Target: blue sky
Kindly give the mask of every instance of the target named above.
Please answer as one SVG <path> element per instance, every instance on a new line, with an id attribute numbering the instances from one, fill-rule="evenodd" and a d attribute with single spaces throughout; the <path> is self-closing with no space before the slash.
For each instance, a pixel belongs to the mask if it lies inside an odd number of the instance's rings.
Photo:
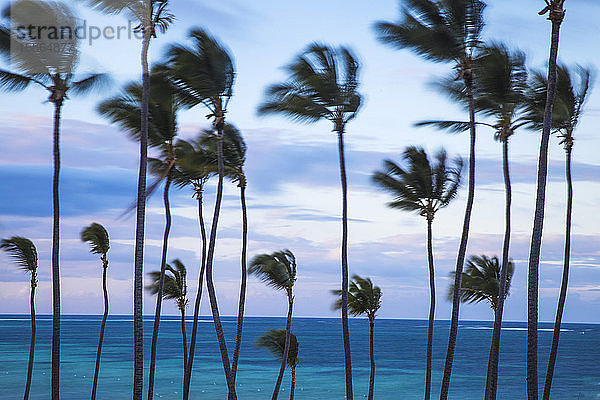
<path id="1" fill-rule="evenodd" d="M 350 272 L 370 276 L 385 292 L 380 317 L 427 318 L 428 294 L 425 249 L 425 221 L 420 217 L 384 207 L 389 197 L 377 190 L 368 179 L 386 157 L 398 160 L 406 145 L 422 145 L 430 152 L 444 146 L 450 154 L 467 156 L 467 138 L 412 127 L 414 122 L 432 118 L 466 118 L 463 111 L 432 90 L 427 82 L 450 71 L 450 66 L 424 62 L 409 52 L 390 49 L 377 42 L 371 26 L 377 20 L 395 20 L 398 15 L 398 1 L 303 1 L 301 6 L 291 2 L 230 0 L 218 2 L 173 2 L 172 10 L 178 19 L 168 33 L 152 43 L 151 60 L 159 60 L 170 42 L 185 41 L 186 32 L 193 26 L 205 27 L 231 50 L 237 67 L 237 78 L 228 118 L 242 130 L 248 145 L 249 256 L 286 247 L 295 252 L 299 265 L 295 315 L 332 317 L 330 290 L 339 287 L 340 196 L 336 138 L 327 122 L 301 126 L 279 117 L 258 117 L 255 112 L 267 85 L 285 78 L 282 68 L 311 41 L 350 45 L 361 59 L 361 87 L 366 101 L 357 118 L 348 125 L 347 141 L 350 200 Z M 79 239 L 79 230 L 95 220 L 109 228 L 112 241 L 109 276 L 112 313 L 131 313 L 131 299 L 134 222 L 132 217 L 119 218 L 135 197 L 138 146 L 96 114 L 95 107 L 102 98 L 117 92 L 122 84 L 139 76 L 139 42 L 135 40 L 99 41 L 82 49 L 81 71 L 109 71 L 113 77 L 113 85 L 100 94 L 68 100 L 63 113 L 62 227 L 61 264 L 64 313 L 101 313 L 100 265 Z M 35 241 L 40 252 L 40 286 L 37 302 L 39 313 L 50 312 L 51 162 L 51 108 L 43 92 L 33 88 L 20 94 L 4 95 L 0 129 L 3 139 L 0 149 L 0 237 L 23 235 Z M 574 153 L 575 207 L 573 227 L 572 275 L 565 320 L 600 322 L 600 218 L 596 210 L 600 197 L 600 161 L 597 157 L 600 95 L 593 91 L 578 132 Z M 516 263 L 513 287 L 505 311 L 506 320 L 526 319 L 526 269 L 534 201 L 538 134 L 523 130 L 511 138 L 511 157 L 514 186 L 512 256 Z M 477 190 L 468 254 L 500 254 L 503 228 L 503 191 L 499 145 L 488 130 L 479 130 Z M 540 285 L 540 320 L 553 321 L 562 265 L 564 205 L 563 151 L 555 137 L 551 139 L 550 168 Z M 509 1 L 487 6 L 485 40 L 500 40 L 526 51 L 531 68 L 544 68 L 548 50 L 549 22 L 537 15 L 543 1 Z M 230 184 L 226 186 L 214 275 L 223 314 L 232 315 L 236 309 L 239 280 L 240 216 L 237 188 Z M 585 0 L 569 0 L 561 37 L 560 58 L 571 64 L 600 65 L 596 44 L 600 41 L 596 19 L 600 5 Z M 465 189 L 450 207 L 439 212 L 434 225 L 438 304 L 436 318 L 447 319 L 451 311 L 446 295 L 455 259 L 465 199 Z M 172 192 L 174 220 L 169 259 L 179 257 L 189 268 L 190 292 L 195 293 L 200 248 L 195 203 L 187 189 Z M 28 312 L 27 278 L 4 254 L 0 255 L 0 313 Z M 145 271 L 158 269 L 164 215 L 158 195 L 148 203 Z M 286 305 L 281 295 L 252 278 L 249 283 L 247 312 L 251 315 L 283 315 Z M 204 110 L 194 109 L 180 114 L 181 137 L 191 137 L 207 125 Z M 93 25 L 127 24 L 123 16 L 105 16 L 80 8 L 79 15 Z M 491 319 L 490 307 L 482 304 L 461 307 L 463 319 Z M 207 215 L 212 208 L 214 186 L 207 189 Z M 145 312 L 152 312 L 154 298 L 145 296 Z M 164 312 L 176 314 L 176 306 L 167 304 Z"/>

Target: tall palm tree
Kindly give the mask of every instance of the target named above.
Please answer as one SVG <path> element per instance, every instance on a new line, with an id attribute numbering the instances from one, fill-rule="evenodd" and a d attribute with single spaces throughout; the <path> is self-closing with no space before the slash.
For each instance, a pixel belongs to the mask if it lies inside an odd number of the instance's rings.
<path id="1" fill-rule="evenodd" d="M 470 138 L 469 177 L 467 200 L 461 238 L 457 257 L 455 286 L 459 289 L 466 252 L 475 187 L 475 144 L 476 140 L 475 109 L 473 89 L 474 72 L 472 65 L 474 51 L 480 46 L 480 34 L 484 25 L 483 14 L 485 2 L 477 0 L 406 0 L 406 5 L 402 11 L 403 17 L 398 23 L 378 22 L 375 27 L 379 40 L 396 48 L 409 48 L 425 59 L 436 62 L 453 63 L 458 73 L 458 79 L 462 81 L 469 105 Z M 459 307 L 460 307 L 459 292 L 454 292 L 450 331 L 440 397 L 441 400 L 447 400 L 458 329 Z"/>
<path id="2" fill-rule="evenodd" d="M 461 293 L 461 302 L 466 303 L 478 303 L 482 301 L 488 302 L 494 313 L 498 313 L 498 308 L 503 296 L 508 297 L 510 290 L 511 281 L 514 274 L 514 265 L 511 260 L 508 263 L 504 294 L 501 293 L 501 266 L 498 257 L 489 257 L 482 255 L 480 256 L 471 256 L 467 261 L 466 269 L 463 273 Z M 454 292 L 453 283 L 449 288 L 448 297 L 451 298 Z"/>
<path id="3" fill-rule="evenodd" d="M 286 331 L 282 329 L 270 329 L 256 340 L 256 346 L 267 350 L 274 356 L 280 360 L 283 360 L 286 340 Z M 295 390 L 295 371 L 299 361 L 298 357 L 299 345 L 296 336 L 292 333 L 290 333 L 290 338 L 289 347 L 287 355 L 287 365 L 290 369 L 291 375 L 290 400 L 294 400 Z"/>
<path id="4" fill-rule="evenodd" d="M 101 354 L 104 336 L 105 328 L 109 310 L 109 303 L 107 287 L 107 275 L 108 261 L 107 254 L 110 248 L 109 234 L 104 227 L 97 223 L 93 223 L 83 229 L 80 236 L 82 241 L 90 243 L 90 252 L 94 254 L 98 254 L 102 263 L 102 285 L 104 301 L 104 311 L 101 323 L 100 330 L 93 383 L 91 396 L 91 400 L 95 400 L 96 396 L 99 371 Z"/>
<path id="5" fill-rule="evenodd" d="M 509 140 L 517 129 L 530 122 L 521 114 L 525 103 L 525 93 L 527 85 L 527 73 L 525 65 L 525 54 L 519 51 L 513 51 L 502 44 L 493 43 L 480 49 L 473 63 L 476 77 L 474 87 L 476 111 L 493 118 L 493 123 L 476 122 L 476 124 L 490 127 L 494 129 L 494 138 L 502 143 L 503 175 L 504 179 L 506 200 L 505 205 L 505 230 L 503 243 L 502 264 L 502 270 L 500 278 L 500 289 L 499 303 L 495 313 L 495 319 L 489 357 L 486 384 L 486 399 L 495 399 L 496 395 L 499 358 L 500 338 L 506 279 L 508 271 L 511 228 L 511 212 L 512 192 L 509 165 Z M 469 129 L 469 123 L 456 121 L 426 121 L 416 124 L 421 126 L 432 125 L 457 132 Z M 441 89 L 452 98 L 467 105 L 468 100 L 455 81 L 443 81 Z"/>
<path id="6" fill-rule="evenodd" d="M 151 38 L 157 38 L 157 33 L 164 33 L 174 20 L 174 15 L 168 11 L 168 0 L 84 0 L 92 7 L 104 13 L 116 15 L 124 11 L 140 23 L 134 30 L 142 33 L 141 55 L 142 95 L 140 119 L 140 154 L 136 209 L 136 225 L 134 259 L 134 375 L 133 400 L 141 400 L 143 395 L 143 263 L 146 191 L 147 160 L 150 84 L 150 71 L 148 57 Z"/>
<path id="7" fill-rule="evenodd" d="M 2 239 L 0 242 L 0 249 L 4 250 L 11 255 L 18 266 L 25 271 L 31 273 L 30 282 L 30 312 L 31 326 L 30 349 L 29 353 L 27 377 L 24 395 L 24 400 L 28 400 L 31 386 L 34 358 L 36 331 L 35 308 L 35 290 L 37 286 L 37 279 L 38 257 L 36 247 L 30 240 L 23 237 L 15 236 L 8 239 Z"/>
<path id="8" fill-rule="evenodd" d="M 174 88 L 163 66 L 153 67 L 150 79 L 149 117 L 148 128 L 148 145 L 159 150 L 160 158 L 148 158 L 150 170 L 156 177 L 155 181 L 147 190 L 145 197 L 151 195 L 161 182 L 165 181 L 163 196 L 163 200 L 165 212 L 165 227 L 163 237 L 161 265 L 161 271 L 165 272 L 169 236 L 171 225 L 169 194 L 176 161 L 174 139 L 178 133 L 177 114 L 181 106 L 175 97 Z M 98 112 L 112 122 L 122 127 L 134 140 L 140 140 L 142 132 L 139 116 L 142 110 L 143 96 L 143 88 L 137 82 L 126 85 L 122 93 L 104 101 L 98 107 Z M 159 286 L 159 294 L 157 298 L 151 346 L 151 354 L 148 389 L 149 400 L 153 397 L 156 359 L 156 350 L 162 303 L 162 282 Z"/>
<path id="9" fill-rule="evenodd" d="M 391 160 L 384 160 L 384 171 L 376 172 L 373 176 L 374 183 L 394 196 L 394 200 L 388 203 L 389 207 L 406 211 L 417 212 L 427 220 L 427 247 L 429 274 L 430 296 L 430 305 L 427 342 L 425 400 L 429 400 L 431 391 L 431 375 L 433 328 L 435 308 L 435 294 L 434 261 L 432 238 L 432 226 L 435 215 L 439 209 L 446 207 L 455 197 L 460 185 L 463 162 L 459 157 L 450 163 L 444 150 L 440 150 L 435 156 L 436 164 L 431 164 L 424 149 L 412 146 L 404 151 L 403 158 L 407 166 L 403 168 Z"/>
<path id="10" fill-rule="evenodd" d="M 53 140 L 53 224 L 51 265 L 52 269 L 53 326 L 52 341 L 51 395 L 53 400 L 59 399 L 60 344 L 60 271 L 59 263 L 60 219 L 59 184 L 60 168 L 60 125 L 62 108 L 69 95 L 84 94 L 106 82 L 108 77 L 104 74 L 92 74 L 85 76 L 80 76 L 75 73 L 77 68 L 79 51 L 77 37 L 49 42 L 49 38 L 18 35 L 12 35 L 13 48 L 20 49 L 4 55 L 10 57 L 14 71 L 0 69 L 0 88 L 7 91 L 21 91 L 33 84 L 47 91 L 49 95 L 48 100 L 54 107 Z M 33 18 L 37 18 L 42 26 L 75 28 L 76 22 L 74 16 L 66 4 L 53 1 L 29 0 L 19 0 L 12 3 L 10 7 L 3 11 L 3 18 L 10 18 L 14 26 L 31 24 Z M 49 44 L 59 45 L 61 52 L 54 52 Z M 8 30 L 0 31 L 4 37 L 1 41 L 5 41 Z M 0 51 L 5 53 L 9 50 L 4 46 L 0 46 Z"/>
<path id="11" fill-rule="evenodd" d="M 268 285 L 278 290 L 285 290 L 288 301 L 288 311 L 286 323 L 285 338 L 285 343 L 281 359 L 282 361 L 279 373 L 273 393 L 272 400 L 277 400 L 289 353 L 291 337 L 291 325 L 293 305 L 294 298 L 293 293 L 293 287 L 296 280 L 296 259 L 292 252 L 286 249 L 268 254 L 261 254 L 253 258 L 248 269 L 249 273 L 256 276 Z"/>
<path id="12" fill-rule="evenodd" d="M 538 313 L 539 279 L 539 266 L 544 217 L 548 159 L 548 147 L 552 124 L 553 107 L 556 90 L 557 72 L 557 62 L 560 27 L 565 16 L 564 4 L 565 0 L 544 0 L 547 6 L 538 14 L 543 15 L 548 12 L 552 27 L 548 72 L 547 89 L 542 134 L 540 144 L 537 179 L 536 200 L 530 248 L 528 271 L 528 321 L 527 344 L 527 370 L 526 375 L 528 400 L 538 400 Z"/>
<path id="13" fill-rule="evenodd" d="M 543 400 L 549 400 L 551 387 L 558 348 L 562 318 L 567 293 L 570 262 L 570 251 L 571 225 L 573 198 L 573 189 L 571 171 L 571 162 L 574 139 L 574 132 L 582 116 L 584 106 L 591 89 L 592 77 L 592 70 L 579 66 L 575 72 L 563 65 L 558 65 L 557 70 L 556 96 L 552 117 L 552 131 L 558 135 L 565 150 L 565 169 L 567 194 L 564 254 L 562 282 L 558 301 L 556 317 L 543 394 Z M 547 86 L 547 79 L 540 71 L 533 74 L 528 102 L 526 118 L 530 121 L 531 127 L 537 130 L 542 130 L 543 124 Z M 575 73 L 579 74 L 579 79 L 575 78 Z"/>
<path id="14" fill-rule="evenodd" d="M 187 365 L 187 344 L 185 322 L 185 310 L 188 303 L 187 294 L 187 274 L 185 265 L 178 259 L 174 259 L 171 263 L 166 265 L 165 272 L 161 271 L 153 271 L 148 274 L 151 280 L 150 284 L 146 286 L 146 290 L 155 295 L 159 295 L 161 283 L 162 280 L 162 297 L 166 300 L 174 299 L 181 314 L 181 326 L 183 354 L 183 372 Z"/>
<path id="15" fill-rule="evenodd" d="M 210 111 L 208 117 L 213 119 L 213 127 L 216 132 L 217 144 L 218 186 L 206 260 L 206 280 L 215 329 L 219 344 L 224 371 L 226 377 L 229 393 L 229 400 L 237 399 L 230 362 L 219 313 L 213 278 L 213 263 L 217 231 L 223 191 L 224 166 L 223 155 L 223 132 L 228 103 L 233 93 L 232 89 L 235 76 L 235 71 L 231 55 L 219 42 L 204 31 L 194 28 L 189 35 L 193 43 L 190 47 L 177 44 L 171 46 L 167 53 L 167 67 L 170 71 L 171 77 L 177 86 L 181 100 L 187 106 L 192 107 L 202 104 Z"/>
<path id="16" fill-rule="evenodd" d="M 348 309 L 350 314 L 354 316 L 362 315 L 366 315 L 368 319 L 370 327 L 370 378 L 369 385 L 368 400 L 373 400 L 374 389 L 375 369 L 374 344 L 374 326 L 376 313 L 381 306 L 381 297 L 382 293 L 380 287 L 374 286 L 370 278 L 362 278 L 357 275 L 353 275 L 350 284 L 348 298 Z M 342 305 L 341 300 L 341 290 L 334 290 L 333 293 L 339 297 L 334 304 L 334 309 L 340 309 Z"/>
<path id="17" fill-rule="evenodd" d="M 342 196 L 341 282 L 342 304 L 341 308 L 346 378 L 346 399 L 353 399 L 350 342 L 348 324 L 348 237 L 347 186 L 344 146 L 344 135 L 347 123 L 355 117 L 361 104 L 361 95 L 357 92 L 359 63 L 350 49 L 343 47 L 335 48 L 316 43 L 311 45 L 287 67 L 288 81 L 270 86 L 267 90 L 265 102 L 259 107 L 259 114 L 279 113 L 301 122 L 314 122 L 322 120 L 328 120 L 333 123 L 333 131 L 338 135 L 338 147 Z"/>

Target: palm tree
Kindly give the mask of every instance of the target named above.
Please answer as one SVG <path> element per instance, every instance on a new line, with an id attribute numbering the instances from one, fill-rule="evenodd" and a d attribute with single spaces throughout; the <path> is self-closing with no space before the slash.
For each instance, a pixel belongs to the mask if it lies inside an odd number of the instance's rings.
<path id="1" fill-rule="evenodd" d="M 134 259 L 134 375 L 133 400 L 141 400 L 143 395 L 143 272 L 143 260 L 145 221 L 148 133 L 149 117 L 150 75 L 148 56 L 151 38 L 157 38 L 157 33 L 164 33 L 174 20 L 174 15 L 168 11 L 168 0 L 84 0 L 92 7 L 104 13 L 111 14 L 127 13 L 140 23 L 133 31 L 142 33 L 141 59 L 142 93 L 140 120 L 140 154 L 136 210 L 136 225 Z M 153 392 L 149 391 L 150 397 Z"/>
<path id="2" fill-rule="evenodd" d="M 268 254 L 261 254 L 253 258 L 248 269 L 249 273 L 256 276 L 268 285 L 278 290 L 285 290 L 288 301 L 288 311 L 286 323 L 285 338 L 285 343 L 282 355 L 282 362 L 272 397 L 272 400 L 277 400 L 287 361 L 290 347 L 291 333 L 291 325 L 294 295 L 293 297 L 293 287 L 296 280 L 296 259 L 292 252 L 286 249 Z"/>
<path id="3" fill-rule="evenodd" d="M 538 164 L 536 199 L 528 268 L 528 322 L 527 345 L 527 392 L 528 400 L 538 400 L 538 373 L 537 369 L 538 357 L 538 317 L 539 265 L 544 216 L 548 158 L 548 147 L 552 124 L 553 107 L 556 90 L 558 45 L 560 32 L 560 27 L 565 15 L 564 4 L 565 0 L 545 0 L 546 6 L 539 14 L 549 13 L 548 19 L 552 22 L 552 28 L 548 72 L 547 89 L 542 134 L 540 145 Z"/>
<path id="4" fill-rule="evenodd" d="M 94 254 L 98 254 L 102 263 L 102 285 L 104 300 L 104 311 L 101 323 L 100 330 L 93 383 L 92 389 L 91 400 L 95 400 L 96 396 L 99 371 L 101 354 L 103 342 L 105 327 L 108 315 L 109 305 L 107 286 L 107 275 L 108 261 L 107 254 L 110 248 L 109 234 L 104 227 L 97 223 L 93 223 L 81 231 L 81 241 L 90 243 L 90 252 Z"/>
<path id="5" fill-rule="evenodd" d="M 270 328 L 269 330 L 257 339 L 256 346 L 266 349 L 274 356 L 280 360 L 283 360 L 286 340 L 286 331 L 282 329 L 275 330 Z M 291 371 L 290 400 L 294 400 L 295 388 L 295 371 L 299 361 L 298 357 L 299 345 L 296 336 L 290 332 L 290 338 L 289 347 L 287 355 L 287 365 Z"/>
<path id="6" fill-rule="evenodd" d="M 505 208 L 505 228 L 502 258 L 502 270 L 500 278 L 500 293 L 498 306 L 495 313 L 495 319 L 489 357 L 486 384 L 486 399 L 496 399 L 500 338 L 506 280 L 508 271 L 511 228 L 511 212 L 512 192 L 509 167 L 509 140 L 516 130 L 530 122 L 520 114 L 524 106 L 527 83 L 527 73 L 525 65 L 525 54 L 519 51 L 512 51 L 504 45 L 494 43 L 481 49 L 474 60 L 475 82 L 475 107 L 477 111 L 496 120 L 491 124 L 480 122 L 475 124 L 489 126 L 494 129 L 494 138 L 502 143 L 503 175 L 504 179 L 506 199 Z M 420 126 L 431 125 L 457 132 L 469 129 L 469 123 L 454 121 L 426 121 L 416 124 Z M 468 103 L 468 100 L 455 81 L 443 81 L 442 90 L 452 98 L 463 103 Z"/>
<path id="7" fill-rule="evenodd" d="M 455 197 L 459 188 L 463 162 L 459 157 L 449 164 L 446 152 L 441 149 L 436 155 L 436 164 L 431 164 L 425 151 L 421 148 L 410 146 L 404 152 L 402 156 L 408 168 L 402 167 L 390 160 L 384 160 L 384 171 L 376 172 L 372 179 L 378 186 L 394 195 L 394 200 L 388 203 L 388 207 L 408 211 L 417 212 L 427 220 L 427 246 L 429 273 L 430 297 L 430 304 L 427 342 L 425 400 L 430 400 L 433 327 L 435 308 L 435 294 L 434 261 L 432 239 L 432 226 L 435 215 L 438 210 L 447 206 Z"/>
<path id="8" fill-rule="evenodd" d="M 163 66 L 156 66 L 152 71 L 150 78 L 149 121 L 148 126 L 148 143 L 150 147 L 157 148 L 160 153 L 160 158 L 148 158 L 151 172 L 156 176 L 155 182 L 147 189 L 145 197 L 150 196 L 162 181 L 165 181 L 163 196 L 165 212 L 165 226 L 163 238 L 161 265 L 161 271 L 165 272 L 169 236 L 171 225 L 169 194 L 173 176 L 173 170 L 176 161 L 174 139 L 178 132 L 177 116 L 180 106 L 174 94 L 174 88 Z M 142 110 L 143 94 L 143 89 L 137 82 L 126 85 L 122 93 L 104 101 L 98 107 L 98 112 L 112 122 L 122 127 L 135 140 L 140 140 L 142 132 L 139 116 Z M 162 302 L 162 284 L 160 284 L 157 298 L 151 346 L 151 356 L 148 389 L 150 400 L 153 395 L 156 359 L 156 349 Z"/>
<path id="9" fill-rule="evenodd" d="M 213 127 L 216 132 L 217 140 L 217 161 L 219 178 L 206 261 L 206 277 L 207 285 L 215 329 L 219 344 L 224 371 L 228 387 L 230 400 L 237 399 L 230 362 L 219 313 L 213 278 L 213 262 L 218 224 L 223 190 L 224 166 L 223 155 L 223 132 L 228 103 L 231 97 L 235 74 L 232 58 L 226 49 L 216 40 L 207 33 L 199 29 L 193 29 L 189 35 L 193 43 L 191 47 L 176 44 L 171 46 L 167 53 L 167 67 L 170 71 L 171 77 L 177 86 L 181 100 L 185 104 L 190 107 L 202 104 L 210 111 L 209 118 L 213 118 Z"/>
<path id="10" fill-rule="evenodd" d="M 466 303 L 478 303 L 482 301 L 487 301 L 494 312 L 497 313 L 499 305 L 502 301 L 501 296 L 508 297 L 511 283 L 514 272 L 514 265 L 511 260 L 508 263 L 504 295 L 501 292 L 501 267 L 498 257 L 489 257 L 482 255 L 480 256 L 471 256 L 467 261 L 466 269 L 463 273 L 461 293 L 461 302 Z M 448 295 L 450 299 L 454 291 L 454 286 L 450 284 Z"/>
<path id="11" fill-rule="evenodd" d="M 334 48 L 315 43 L 311 45 L 286 68 L 290 76 L 286 82 L 270 86 L 266 92 L 266 100 L 259 108 L 259 114 L 279 113 L 301 122 L 315 122 L 321 120 L 328 120 L 333 123 L 333 131 L 337 133 L 341 184 L 342 190 L 342 229 L 341 252 L 342 328 L 343 334 L 346 380 L 346 399 L 353 399 L 350 340 L 348 326 L 347 298 L 348 294 L 348 239 L 347 186 L 344 146 L 344 135 L 347 123 L 355 117 L 361 104 L 361 95 L 357 92 L 359 64 L 350 49 L 344 47 Z"/>
<path id="12" fill-rule="evenodd" d="M 468 193 L 462 232 L 457 258 L 455 287 L 459 288 L 466 253 L 475 186 L 475 147 L 476 137 L 474 96 L 473 91 L 474 73 L 472 65 L 474 52 L 480 44 L 480 34 L 484 25 L 483 14 L 485 2 L 477 0 L 407 0 L 407 6 L 402 10 L 403 18 L 398 23 L 378 22 L 375 27 L 379 40 L 396 48 L 409 48 L 425 59 L 436 62 L 453 62 L 458 73 L 458 79 L 462 81 L 469 105 L 470 139 L 469 172 Z M 454 294 L 450 330 L 440 397 L 441 400 L 447 400 L 458 329 L 459 309 L 460 305 L 458 289 Z"/>
<path id="13" fill-rule="evenodd" d="M 23 237 L 15 236 L 8 239 L 2 239 L 0 242 L 0 249 L 4 250 L 11 255 L 18 266 L 25 271 L 31 273 L 30 288 L 30 310 L 31 326 L 30 349 L 29 353 L 27 377 L 24 395 L 24 400 L 28 400 L 30 391 L 33 367 L 35 346 L 36 329 L 35 310 L 35 290 L 37 286 L 37 279 L 38 257 L 36 247 L 30 240 Z"/>
<path id="14" fill-rule="evenodd" d="M 370 376 L 368 400 L 373 400 L 375 372 L 374 343 L 374 326 L 376 313 L 381 306 L 381 297 L 382 293 L 380 287 L 374 286 L 370 278 L 363 278 L 354 274 L 350 283 L 348 298 L 348 309 L 350 314 L 354 316 L 362 315 L 366 315 L 368 319 L 370 327 Z M 339 297 L 334 304 L 334 309 L 340 309 L 342 305 L 341 300 L 341 290 L 334 290 L 332 293 Z"/>
<path id="15" fill-rule="evenodd" d="M 47 38 L 27 36 L 21 39 L 22 35 L 13 35 L 13 47 L 20 50 L 4 55 L 11 58 L 15 71 L 0 69 L 0 88 L 7 91 L 21 91 L 33 84 L 46 90 L 49 95 L 48 100 L 54 107 L 53 142 L 53 225 L 51 262 L 53 287 L 52 291 L 53 301 L 52 366 L 52 400 L 59 400 L 60 342 L 60 269 L 59 264 L 60 218 L 59 184 L 60 162 L 60 124 L 62 107 L 70 94 L 85 94 L 107 82 L 106 74 L 92 74 L 82 77 L 75 74 L 78 61 L 78 42 L 76 37 L 52 42 L 61 46 L 61 53 L 53 52 Z M 74 29 L 76 23 L 73 14 L 66 4 L 52 1 L 30 0 L 19 0 L 3 11 L 3 17 L 11 19 L 13 26 L 29 25 L 32 18 L 39 18 L 44 26 L 63 27 L 70 27 Z M 9 50 L 4 46 L 0 46 L 0 51 L 5 53 Z M 5 36 L 1 41 L 5 41 L 7 32 L 1 30 L 0 34 Z"/>
<path id="16" fill-rule="evenodd" d="M 165 272 L 161 271 L 153 271 L 148 274 L 151 280 L 150 284 L 145 287 L 147 291 L 154 295 L 159 295 L 161 283 L 162 280 L 162 297 L 166 300 L 174 299 L 181 314 L 181 325 L 183 353 L 183 372 L 187 365 L 187 344 L 185 322 L 185 309 L 188 303 L 187 292 L 186 267 L 179 259 L 175 259 L 171 263 L 166 265 Z"/>
<path id="17" fill-rule="evenodd" d="M 558 65 L 557 70 L 556 97 L 552 117 L 552 128 L 554 133 L 558 134 L 565 151 L 565 169 L 567 192 L 563 275 L 558 303 L 552 344 L 550 352 L 542 400 L 549 400 L 551 387 L 558 348 L 562 318 L 567 293 L 570 261 L 571 222 L 573 198 L 573 189 L 571 171 L 571 160 L 574 141 L 574 132 L 581 118 L 584 106 L 591 89 L 592 73 L 590 68 L 578 67 L 576 72 L 579 76 L 579 82 L 576 81 L 575 72 L 563 65 Z M 532 78 L 530 94 L 528 98 L 528 102 L 526 118 L 530 121 L 531 127 L 537 130 L 542 130 L 543 124 L 547 86 L 547 78 L 540 72 L 535 72 Z"/>

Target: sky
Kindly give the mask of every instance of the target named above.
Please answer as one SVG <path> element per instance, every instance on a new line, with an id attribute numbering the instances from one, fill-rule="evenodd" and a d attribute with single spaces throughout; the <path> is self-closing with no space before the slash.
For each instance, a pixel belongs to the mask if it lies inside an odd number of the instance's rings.
<path id="1" fill-rule="evenodd" d="M 349 273 L 370 276 L 384 291 L 379 317 L 426 319 L 429 295 L 426 258 L 426 226 L 423 217 L 385 207 L 390 198 L 371 183 L 370 177 L 387 157 L 400 162 L 401 152 L 409 145 L 423 146 L 430 154 L 443 146 L 452 156 L 468 157 L 468 137 L 412 126 L 421 119 L 466 119 L 465 112 L 432 89 L 430 81 L 452 72 L 452 65 L 425 62 L 407 50 L 396 50 L 378 43 L 372 26 L 376 21 L 395 21 L 399 16 L 399 1 L 311 0 L 300 2 L 226 0 L 217 2 L 174 1 L 170 7 L 177 20 L 168 32 L 151 43 L 150 61 L 159 62 L 170 43 L 184 42 L 191 27 L 203 27 L 221 41 L 235 58 L 236 80 L 227 118 L 242 131 L 248 146 L 246 168 L 248 181 L 249 259 L 258 254 L 289 248 L 298 259 L 295 311 L 296 316 L 336 317 L 331 291 L 340 285 L 341 196 L 336 138 L 327 122 L 302 125 L 277 116 L 261 117 L 255 112 L 268 85 L 285 79 L 284 67 L 311 42 L 350 46 L 360 59 L 360 91 L 365 101 L 356 119 L 349 123 L 346 136 L 349 189 Z M 64 106 L 61 139 L 61 274 L 62 312 L 68 314 L 102 313 L 101 264 L 79 237 L 81 229 L 95 221 L 107 227 L 111 237 L 108 279 L 112 314 L 132 313 L 133 242 L 135 227 L 133 214 L 122 218 L 123 211 L 135 200 L 139 146 L 95 112 L 98 102 L 119 92 L 123 84 L 139 78 L 139 40 L 124 38 L 120 40 L 99 40 L 83 44 L 79 72 L 110 72 L 112 85 L 88 97 L 71 97 Z M 25 236 L 34 241 L 40 254 L 38 313 L 51 313 L 50 247 L 52 227 L 51 190 L 52 108 L 42 90 L 31 88 L 19 94 L 3 94 L 0 122 L 0 237 Z M 575 193 L 570 284 L 564 321 L 600 323 L 600 219 L 596 208 L 600 200 L 600 161 L 598 155 L 600 116 L 600 94 L 593 90 L 576 134 L 573 171 Z M 513 228 L 511 256 L 515 263 L 515 276 L 505 308 L 505 320 L 526 321 L 527 266 L 533 214 L 539 134 L 521 129 L 511 139 L 510 158 L 513 183 Z M 478 132 L 476 194 L 467 254 L 501 255 L 504 197 L 501 170 L 501 145 L 493 140 L 493 132 L 482 128 Z M 565 203 L 564 152 L 554 136 L 550 143 L 550 169 L 540 273 L 540 321 L 553 321 L 562 271 Z M 502 41 L 527 52 L 529 68 L 544 70 L 548 51 L 550 23 L 537 14 L 544 2 L 510 0 L 490 3 L 485 12 L 485 41 Z M 235 315 L 239 290 L 241 220 L 238 187 L 227 182 L 220 221 L 214 271 L 221 314 Z M 466 195 L 465 187 L 449 207 L 438 212 L 433 226 L 438 319 L 449 319 L 451 307 L 447 295 L 458 246 Z M 598 15 L 600 4 L 584 0 L 568 0 L 558 57 L 569 64 L 600 65 Z M 190 189 L 173 190 L 171 204 L 174 218 L 167 259 L 180 258 L 188 269 L 189 293 L 196 293 L 200 250 L 196 205 Z M 28 277 L 4 254 L 0 254 L 0 313 L 28 313 Z M 247 316 L 283 316 L 287 305 L 283 294 L 250 277 L 247 298 Z M 148 202 L 145 259 L 145 272 L 159 269 L 164 215 L 160 195 Z M 208 126 L 205 109 L 196 108 L 179 114 L 180 136 L 189 139 Z M 90 26 L 126 26 L 126 16 L 106 16 L 77 5 L 78 16 Z M 489 305 L 462 305 L 460 318 L 486 320 L 493 318 Z M 208 227 L 213 205 L 216 180 L 207 187 L 205 213 Z M 145 293 L 144 313 L 153 313 L 155 298 Z M 165 302 L 163 313 L 177 314 L 174 302 Z M 208 302 L 203 300 L 202 314 L 209 314 Z"/>

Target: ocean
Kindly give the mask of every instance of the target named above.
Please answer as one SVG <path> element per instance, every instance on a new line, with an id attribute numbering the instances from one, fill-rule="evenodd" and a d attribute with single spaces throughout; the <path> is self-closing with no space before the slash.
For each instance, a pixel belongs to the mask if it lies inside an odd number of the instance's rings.
<path id="1" fill-rule="evenodd" d="M 376 364 L 375 399 L 422 399 L 425 374 L 426 321 L 377 319 L 375 326 L 375 346 Z M 344 399 L 344 370 L 340 320 L 323 318 L 293 318 L 292 328 L 299 341 L 299 361 L 295 398 L 301 400 Z M 600 399 L 600 325 L 584 324 L 564 324 L 551 396 L 553 400 Z M 90 397 L 100 316 L 66 315 L 62 317 L 61 374 L 61 400 L 80 400 Z M 462 321 L 460 325 L 449 398 L 459 400 L 482 399 L 483 394 L 492 322 Z M 268 329 L 285 328 L 285 318 L 249 317 L 244 320 L 244 334 L 237 380 L 239 400 L 269 399 L 278 371 L 279 363 L 264 350 L 254 346 L 256 339 Z M 131 398 L 133 366 L 132 316 L 110 316 L 107 324 L 99 380 L 98 399 L 115 400 Z M 26 375 L 29 340 L 29 317 L 25 315 L 0 315 L 0 399 L 12 400 L 22 398 Z M 199 327 L 190 399 L 226 399 L 226 387 L 218 346 L 211 317 L 202 317 Z M 158 346 L 155 399 L 181 399 L 183 356 L 179 318 L 168 316 L 161 319 Z M 501 358 L 498 400 L 525 399 L 525 369 L 526 323 L 504 322 L 501 343 Z M 37 338 L 31 399 L 45 400 L 50 398 L 50 368 L 51 316 L 44 315 L 37 318 Z M 352 319 L 350 323 L 355 399 L 366 398 L 369 377 L 368 324 L 365 319 Z M 450 321 L 435 321 L 432 398 L 438 397 Z M 539 385 L 543 385 L 546 365 L 552 334 L 552 324 L 541 324 L 539 335 Z M 231 357 L 236 321 L 234 317 L 224 317 L 224 328 Z M 148 360 L 153 318 L 148 316 L 144 318 L 145 360 Z M 279 399 L 289 398 L 289 372 L 285 374 Z M 188 340 L 190 336 L 191 318 L 187 318 Z"/>

